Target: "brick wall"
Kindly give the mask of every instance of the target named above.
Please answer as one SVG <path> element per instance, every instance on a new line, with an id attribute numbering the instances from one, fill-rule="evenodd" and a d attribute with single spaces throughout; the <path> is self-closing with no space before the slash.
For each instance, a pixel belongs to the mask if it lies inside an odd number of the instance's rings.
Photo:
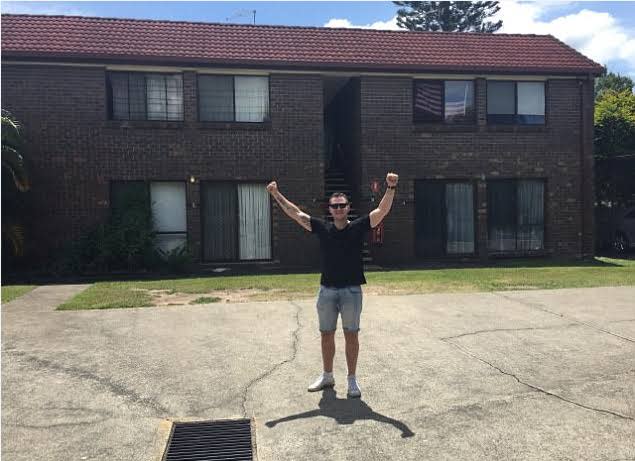
<path id="1" fill-rule="evenodd" d="M 107 218 L 109 211 L 109 183 L 113 180 L 187 180 L 192 174 L 198 181 L 187 185 L 188 238 L 196 256 L 201 255 L 200 181 L 239 180 L 265 182 L 276 178 L 283 193 L 310 214 L 322 215 L 319 201 L 324 197 L 322 147 L 323 143 L 322 78 L 318 75 L 270 75 L 271 122 L 266 124 L 206 123 L 197 122 L 196 73 L 184 72 L 184 122 L 117 122 L 108 120 L 104 68 L 3 65 L 2 92 L 3 108 L 11 110 L 24 126 L 34 188 L 25 197 L 31 208 L 31 248 L 34 258 L 46 258 L 50 251 Z M 359 81 L 361 107 L 352 111 L 359 120 L 359 132 L 352 139 L 362 158 L 359 175 L 361 197 L 360 211 L 370 211 L 369 186 L 371 179 L 383 180 L 390 169 L 400 174 L 400 187 L 390 215 L 386 220 L 384 246 L 372 248 L 375 261 L 381 264 L 414 262 L 414 180 L 439 178 L 468 179 L 475 183 L 477 256 L 487 258 L 487 180 L 494 178 L 545 178 L 545 253 L 573 257 L 593 254 L 593 161 L 592 156 L 593 84 L 569 79 L 549 80 L 546 97 L 547 121 L 546 127 L 524 126 L 498 128 L 486 125 L 486 81 L 478 78 L 475 89 L 477 124 L 464 128 L 412 123 L 412 80 L 406 77 L 363 77 Z M 273 257 L 285 265 L 318 265 L 317 241 L 273 205 Z"/>
<path id="2" fill-rule="evenodd" d="M 107 120 L 106 75 L 104 68 L 3 65 L 2 92 L 3 108 L 10 110 L 24 126 L 34 189 L 25 198 L 32 204 L 31 255 L 37 260 L 48 257 L 50 252 L 106 218 L 109 212 L 109 183 L 113 180 L 171 180 L 186 181 L 192 174 L 198 181 L 194 184 L 187 183 L 188 210 L 188 236 L 195 255 L 200 256 L 201 220 L 198 205 L 200 201 L 200 181 L 239 180 L 265 182 L 276 179 L 284 195 L 311 213 L 317 214 L 320 206 L 312 201 L 323 197 L 323 178 L 322 140 L 322 81 L 320 76 L 310 75 L 296 76 L 270 75 L 271 124 L 201 123 L 197 122 L 196 73 L 183 73 L 184 97 L 184 122 L 123 122 Z M 289 219 L 274 204 L 273 209 L 273 259 L 289 265 L 317 265 L 317 242 L 309 234 Z"/>
<path id="3" fill-rule="evenodd" d="M 393 208 L 385 223 L 384 245 L 373 248 L 374 260 L 380 264 L 415 261 L 415 228 L 414 179 L 466 179 L 474 182 L 477 206 L 475 211 L 477 243 L 476 255 L 487 258 L 487 180 L 498 178 L 545 178 L 545 253 L 559 256 L 578 257 L 591 254 L 593 242 L 592 203 L 592 85 L 571 79 L 553 79 L 546 86 L 546 126 L 489 126 L 486 122 L 486 80 L 477 78 L 475 89 L 477 121 L 473 127 L 447 127 L 436 124 L 413 123 L 412 84 L 411 78 L 383 77 L 361 77 L 361 120 L 362 192 L 368 196 L 368 185 L 372 179 L 384 179 L 389 169 L 400 174 L 400 184 Z M 585 178 L 582 183 L 581 160 L 584 159 Z"/>

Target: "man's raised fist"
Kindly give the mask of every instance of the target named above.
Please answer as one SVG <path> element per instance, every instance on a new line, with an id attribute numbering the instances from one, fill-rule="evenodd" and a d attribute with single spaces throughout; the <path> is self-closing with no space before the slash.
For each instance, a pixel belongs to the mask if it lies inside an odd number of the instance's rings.
<path id="1" fill-rule="evenodd" d="M 278 189 L 276 181 L 271 181 L 266 187 L 267 191 L 272 195 L 277 192 Z"/>
<path id="2" fill-rule="evenodd" d="M 388 186 L 396 186 L 398 182 L 398 175 L 394 173 L 390 172 L 387 175 L 386 180 L 386 184 L 387 182 Z"/>

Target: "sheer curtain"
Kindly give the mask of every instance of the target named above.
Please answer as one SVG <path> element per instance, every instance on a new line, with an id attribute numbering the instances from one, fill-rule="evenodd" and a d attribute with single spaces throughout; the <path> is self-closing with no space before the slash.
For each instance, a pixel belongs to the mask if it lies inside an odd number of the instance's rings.
<path id="1" fill-rule="evenodd" d="M 467 183 L 447 183 L 445 192 L 447 233 L 447 244 L 446 249 L 448 254 L 465 253 L 474 253 L 474 226 L 473 203 L 473 188 L 471 184 Z"/>
<path id="2" fill-rule="evenodd" d="M 237 260 L 237 222 L 236 218 L 237 202 L 235 184 L 222 183 L 202 183 L 202 197 L 203 241 L 204 260 L 208 261 L 221 260 Z"/>
<path id="3" fill-rule="evenodd" d="M 199 102 L 199 116 L 202 121 L 233 121 L 234 115 L 233 76 L 200 75 L 198 80 Z"/>
<path id="4" fill-rule="evenodd" d="M 185 182 L 152 182 L 150 185 L 150 194 L 152 206 L 152 213 L 155 231 L 158 232 L 156 239 L 157 247 L 167 252 L 185 245 L 187 237 Z"/>
<path id="5" fill-rule="evenodd" d="M 152 74 L 146 76 L 147 100 L 147 114 L 149 120 L 165 120 L 167 117 L 167 104 L 165 88 L 165 75 L 150 75 Z"/>
<path id="6" fill-rule="evenodd" d="M 262 122 L 269 116 L 269 81 L 268 77 L 236 76 L 234 81 L 235 89 L 235 101 L 236 121 L 249 122 Z"/>
<path id="7" fill-rule="evenodd" d="M 488 246 L 490 250 L 497 251 L 512 251 L 516 249 L 516 216 L 517 212 L 516 205 L 516 183 L 513 181 L 492 181 L 487 183 L 488 207 Z"/>
<path id="8" fill-rule="evenodd" d="M 238 184 L 238 191 L 239 215 L 239 238 L 240 260 L 261 259 L 271 259 L 271 238 L 270 205 L 267 191 L 263 184 Z"/>
<path id="9" fill-rule="evenodd" d="M 518 223 L 517 248 L 527 250 L 537 250 L 543 248 L 544 228 L 544 185 L 542 181 L 519 181 L 518 186 Z"/>

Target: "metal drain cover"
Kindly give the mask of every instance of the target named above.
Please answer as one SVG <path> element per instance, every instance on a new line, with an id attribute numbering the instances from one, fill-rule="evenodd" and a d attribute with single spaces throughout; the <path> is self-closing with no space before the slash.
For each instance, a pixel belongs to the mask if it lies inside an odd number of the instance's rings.
<path id="1" fill-rule="evenodd" d="M 241 420 L 230 420 L 180 423 L 174 423 L 173 430 L 162 461 L 215 461 L 219 460 L 236 461 L 252 461 L 254 452 L 252 440 L 251 422 L 247 419 Z"/>

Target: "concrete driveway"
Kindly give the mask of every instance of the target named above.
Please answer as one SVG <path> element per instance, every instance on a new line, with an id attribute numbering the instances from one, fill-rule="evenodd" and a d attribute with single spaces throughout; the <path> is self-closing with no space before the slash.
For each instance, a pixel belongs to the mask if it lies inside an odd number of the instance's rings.
<path id="1" fill-rule="evenodd" d="M 314 301 L 225 304 L 91 311 L 54 311 L 55 306 L 85 287 L 77 286 L 45 286 L 2 306 L 2 458 L 9 460 L 160 460 L 171 421 L 254 418 L 258 460 L 273 460 L 618 460 L 635 459 L 635 287 L 463 294 L 366 297 L 362 319 L 358 376 L 363 394 L 361 400 L 347 400 L 342 331 L 338 331 L 334 391 L 307 393 L 306 388 L 322 369 Z"/>

